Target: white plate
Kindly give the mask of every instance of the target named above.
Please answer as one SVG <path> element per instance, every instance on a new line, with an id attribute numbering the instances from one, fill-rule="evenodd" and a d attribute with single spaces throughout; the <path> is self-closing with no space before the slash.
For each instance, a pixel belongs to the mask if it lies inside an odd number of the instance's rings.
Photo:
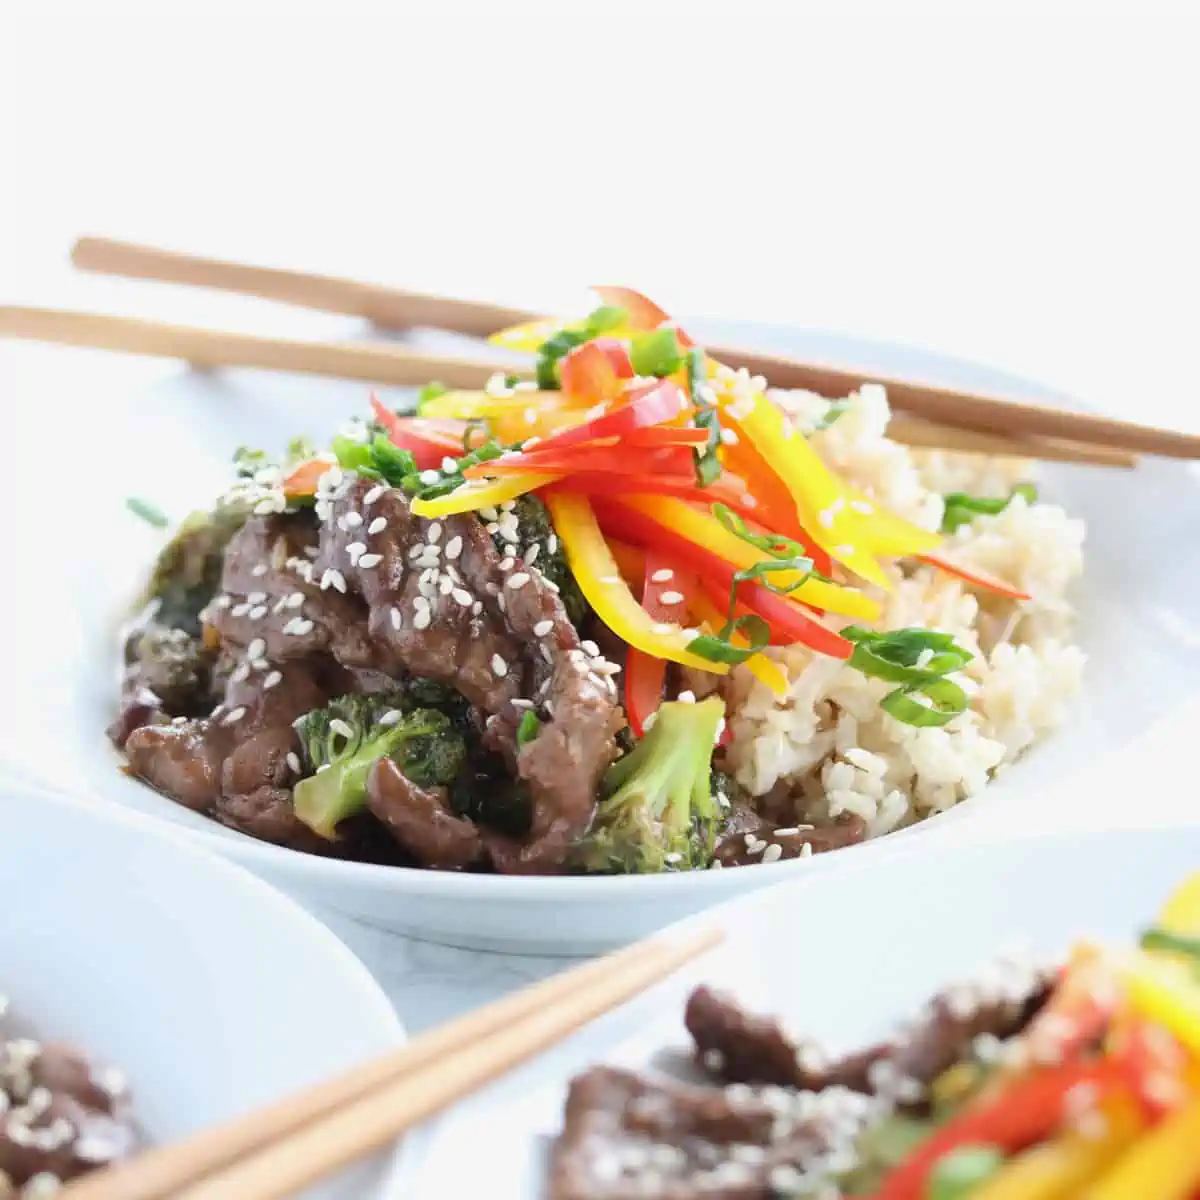
<path id="1" fill-rule="evenodd" d="M 1200 535 L 1200 479 L 1183 464 L 1154 462 L 1130 473 L 1071 467 L 1047 471 L 1046 492 L 1089 521 L 1086 577 L 1077 590 L 1081 641 L 1090 658 L 1085 699 L 1070 722 L 981 795 L 930 823 L 832 855 L 735 871 L 613 879 L 523 879 L 456 875 L 324 860 L 259 843 L 198 816 L 122 775 L 103 731 L 115 708 L 114 627 L 119 607 L 142 578 L 159 536 L 125 513 L 122 497 L 133 491 L 152 497 L 175 516 L 208 501 L 228 481 L 230 453 L 241 443 L 276 448 L 297 431 L 323 435 L 364 406 L 365 387 L 257 373 L 188 374 L 127 403 L 78 410 L 76 437 L 98 461 L 124 464 L 124 469 L 97 473 L 87 498 L 43 489 L 36 537 L 29 538 L 38 576 L 55 581 L 31 598 L 0 590 L 0 618 L 8 605 L 21 609 L 4 627 L 21 629 L 14 671 L 38 704 L 23 706 L 0 726 L 0 757 L 24 773 L 165 818 L 290 891 L 341 912 L 416 936 L 457 945 L 559 954 L 584 953 L 642 934 L 732 895 L 803 873 L 818 874 L 887 858 L 913 839 L 952 836 L 988 821 L 1024 825 L 1062 820 L 1084 767 L 1130 761 L 1129 746 L 1199 692 L 1200 563 L 1191 551 Z M 812 358 L 856 362 L 870 369 L 1054 401 L 1047 391 L 982 368 L 892 347 L 867 345 L 829 336 L 768 329 L 733 335 Z M 1128 797 L 1102 789 L 1078 797 L 1078 819 L 1100 826 L 1124 817 Z M 1141 788 L 1139 814 L 1150 820 L 1179 792 L 1168 775 L 1159 789 Z"/>
<path id="2" fill-rule="evenodd" d="M 720 923 L 727 931 L 726 943 L 669 981 L 444 1115 L 433 1128 L 420 1179 L 429 1195 L 487 1195 L 490 1200 L 530 1200 L 542 1194 L 546 1148 L 559 1128 L 566 1086 L 573 1075 L 599 1062 L 639 1069 L 687 1051 L 689 1040 L 681 1022 L 686 995 L 701 981 L 731 991 L 752 1009 L 782 1017 L 790 1027 L 812 1035 L 835 1051 L 856 1048 L 891 1030 L 950 978 L 968 976 L 1005 947 L 1019 944 L 1036 954 L 1059 954 L 1083 934 L 1120 941 L 1145 928 L 1170 890 L 1200 863 L 1200 829 L 1193 827 L 1117 834 L 1083 834 L 977 844 L 948 859 L 936 859 L 916 840 L 889 861 L 843 870 L 816 882 L 796 879 L 696 919 Z M 482 1148 L 478 1154 L 463 1155 L 465 1144 Z"/>
<path id="3" fill-rule="evenodd" d="M 0 792 L 0 874 L 8 900 L 0 917 L 0 986 L 18 1015 L 46 1040 L 68 1040 L 124 1069 L 131 1082 L 137 1116 L 150 1142 L 160 1144 L 272 1100 L 403 1043 L 403 1031 L 388 1000 L 359 961 L 318 922 L 252 876 L 162 831 L 150 821 L 8 784 Z M 333 1179 L 310 1195 L 358 1200 L 398 1195 L 410 1171 L 397 1148 Z"/>

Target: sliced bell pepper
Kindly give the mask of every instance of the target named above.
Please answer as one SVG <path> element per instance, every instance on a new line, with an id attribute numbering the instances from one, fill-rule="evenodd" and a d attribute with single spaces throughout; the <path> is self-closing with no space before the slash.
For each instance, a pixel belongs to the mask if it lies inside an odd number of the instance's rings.
<path id="1" fill-rule="evenodd" d="M 318 482 L 322 475 L 330 469 L 330 462 L 318 459 L 313 459 L 300 464 L 290 473 L 283 483 L 283 491 L 286 497 L 291 498 L 309 497 L 316 494 Z"/>
<path id="2" fill-rule="evenodd" d="M 372 395 L 371 405 L 375 418 L 384 428 L 390 441 L 398 447 L 411 453 L 418 470 L 437 468 L 445 457 L 460 457 L 464 451 L 463 441 L 466 425 L 462 422 L 434 420 L 423 418 L 400 418 Z"/>
<path id="3" fill-rule="evenodd" d="M 430 399 L 422 407 L 422 418 L 487 419 L 532 410 L 538 413 L 563 409 L 579 411 L 579 405 L 571 405 L 560 392 L 522 390 L 510 396 L 494 396 L 483 390 L 450 390 Z"/>
<path id="4" fill-rule="evenodd" d="M 788 676 L 777 663 L 762 652 L 749 657 L 744 664 L 753 675 L 776 695 L 785 695 L 788 687 Z M 707 625 L 714 633 L 725 625 L 724 615 L 707 592 L 702 589 L 692 596 L 689 603 L 693 616 Z M 750 644 L 748 639 L 735 630 L 730 638 L 735 646 L 744 647 Z"/>
<path id="5" fill-rule="evenodd" d="M 1200 935 L 1200 872 L 1195 872 L 1176 888 L 1160 911 L 1156 924 L 1159 929 L 1182 935 Z"/>
<path id="6" fill-rule="evenodd" d="M 624 396 L 622 403 L 610 405 L 607 411 L 580 424 L 546 437 L 535 449 L 541 453 L 582 445 L 600 438 L 613 437 L 622 438 L 636 431 L 660 426 L 680 416 L 689 406 L 685 393 L 671 380 L 663 380 L 631 391 Z"/>
<path id="7" fill-rule="evenodd" d="M 592 290 L 596 292 L 604 303 L 624 309 L 628 313 L 630 328 L 639 331 L 655 330 L 667 324 L 675 329 L 680 345 L 686 350 L 695 344 L 672 320 L 666 312 L 643 294 L 627 287 L 607 285 L 594 285 Z"/>
<path id="8" fill-rule="evenodd" d="M 490 335 L 487 340 L 490 344 L 517 351 L 537 352 L 546 340 L 570 326 L 573 323 L 563 318 L 542 317 L 505 328 Z"/>
<path id="9" fill-rule="evenodd" d="M 596 512 L 605 532 L 636 545 L 655 546 L 665 551 L 695 572 L 706 589 L 711 586 L 723 588 L 727 597 L 734 581 L 735 567 L 709 550 L 658 524 L 638 511 L 613 502 L 601 503 L 597 501 Z M 821 653 L 844 659 L 852 653 L 852 645 L 788 598 L 752 582 L 742 582 L 738 588 L 738 597 L 748 608 L 768 621 L 775 637 L 807 645 Z"/>
<path id="10" fill-rule="evenodd" d="M 620 569 L 622 576 L 631 587 L 639 589 L 636 594 L 640 596 L 640 589 L 644 578 L 645 560 L 645 552 L 641 549 L 608 537 L 606 540 L 610 550 Z"/>
<path id="11" fill-rule="evenodd" d="M 701 489 L 694 482 L 660 477 L 642 477 L 636 482 L 639 494 L 669 496 L 707 507 L 715 503 L 723 504 L 748 522 L 756 525 L 762 513 L 745 502 L 745 495 L 741 488 L 735 487 L 723 477 L 709 487 Z M 557 489 L 607 497 L 613 495 L 614 485 L 613 476 L 586 472 L 574 473 L 560 484 L 552 485 Z"/>
<path id="12" fill-rule="evenodd" d="M 1126 987 L 1131 1007 L 1149 1020 L 1160 1024 L 1194 1054 L 1200 1054 L 1200 987 L 1189 970 L 1170 956 L 1138 953 L 1121 965 L 1121 978 Z"/>
<path id="13" fill-rule="evenodd" d="M 739 569 L 749 568 L 770 558 L 726 528 L 714 517 L 672 497 L 639 495 L 620 496 L 618 501 L 622 506 L 633 509 L 660 525 L 688 539 Z M 860 591 L 816 579 L 809 578 L 788 595 L 791 600 L 867 621 L 877 620 L 881 612 L 878 603 Z M 771 582 L 779 587 L 800 581 L 800 575 L 783 572 L 772 575 Z"/>
<path id="14" fill-rule="evenodd" d="M 690 450 L 684 446 L 657 448 L 628 448 L 618 445 L 597 445 L 585 443 L 562 450 L 539 452 L 512 452 L 468 468 L 463 474 L 470 479 L 536 472 L 569 475 L 576 471 L 600 472 L 623 477 L 665 476 L 681 480 L 692 479 L 692 459 Z"/>
<path id="15" fill-rule="evenodd" d="M 623 380 L 632 378 L 634 374 L 628 353 L 622 343 L 612 338 L 596 338 L 574 348 L 559 361 L 559 379 L 562 392 L 571 400 L 591 405 L 610 402 L 620 394 Z"/>
<path id="16" fill-rule="evenodd" d="M 625 699 L 627 716 L 635 734 L 639 737 L 644 735 L 646 721 L 662 702 L 666 673 L 666 660 L 631 647 L 627 655 L 625 674 Z M 683 580 L 674 580 L 675 568 L 657 551 L 647 550 L 644 560 L 641 605 L 654 621 L 680 623 L 680 604 L 668 605 L 662 602 L 662 593 L 678 589 Z M 672 579 L 665 581 L 660 578 L 663 572 L 671 572 Z"/>
<path id="17" fill-rule="evenodd" d="M 927 552 L 917 556 L 921 561 L 993 593 L 1018 601 L 1030 600 L 1030 595 L 990 574 L 954 561 L 943 552 Z"/>
<path id="18" fill-rule="evenodd" d="M 924 1200 L 927 1182 L 938 1160 L 961 1146 L 988 1145 L 1013 1154 L 1051 1136 L 1063 1124 L 1065 1096 L 1075 1087 L 1084 1083 L 1096 1086 L 1098 1096 L 1106 1096 L 1125 1082 L 1122 1065 L 1106 1058 L 1051 1068 L 1017 1080 L 999 1094 L 984 1101 L 970 1104 L 942 1125 L 903 1162 L 891 1171 L 872 1195 L 874 1200 Z"/>
<path id="19" fill-rule="evenodd" d="M 494 507 L 558 480 L 561 475 L 528 473 L 496 479 L 472 481 L 445 495 L 431 499 L 414 498 L 411 503 L 412 512 L 419 517 L 430 518 L 475 511 L 485 507 Z"/>
<path id="20" fill-rule="evenodd" d="M 1080 1189 L 1101 1175 L 1135 1140 L 1144 1126 L 1136 1105 L 1128 1096 L 1116 1092 L 1108 1101 L 1097 1106 L 1097 1112 L 1104 1122 L 1104 1131 L 1099 1137 L 1072 1131 L 1021 1153 L 1004 1165 L 999 1172 L 970 1194 L 972 1200 L 1072 1200 L 1080 1195 Z"/>
<path id="21" fill-rule="evenodd" d="M 1200 1182 L 1200 1099 L 1196 1099 L 1140 1138 L 1119 1158 L 1114 1166 L 1083 1193 L 1088 1200 L 1184 1200 Z"/>
<path id="22" fill-rule="evenodd" d="M 728 674 L 728 666 L 700 658 L 688 652 L 687 646 L 693 635 L 680 628 L 663 631 L 661 624 L 650 617 L 630 591 L 608 546 L 587 497 L 556 492 L 547 496 L 546 502 L 573 576 L 597 616 L 619 637 L 629 645 L 648 654 L 716 674 Z"/>

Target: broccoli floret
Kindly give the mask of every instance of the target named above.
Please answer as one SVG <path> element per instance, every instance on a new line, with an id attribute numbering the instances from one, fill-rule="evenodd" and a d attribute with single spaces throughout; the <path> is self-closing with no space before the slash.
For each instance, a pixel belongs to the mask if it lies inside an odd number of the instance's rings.
<path id="1" fill-rule="evenodd" d="M 515 546 L 497 533 L 492 538 L 500 554 L 524 557 L 535 543 L 539 547 L 535 563 L 538 570 L 559 589 L 559 596 L 572 623 L 579 628 L 589 611 L 589 607 L 568 566 L 563 548 L 555 533 L 551 518 L 544 504 L 535 495 L 527 494 L 516 499 L 512 512 L 517 521 L 516 534 L 518 540 Z"/>
<path id="2" fill-rule="evenodd" d="M 204 645 L 202 640 L 180 629 L 161 625 L 150 619 L 141 621 L 132 628 L 125 642 L 125 662 L 131 678 L 141 687 L 147 688 L 158 697 L 164 710 L 172 715 L 198 716 L 212 707 L 212 673 L 216 658 L 215 652 Z"/>
<path id="3" fill-rule="evenodd" d="M 602 797 L 591 830 L 578 847 L 577 865 L 588 871 L 616 873 L 645 873 L 702 869 L 710 864 L 724 810 L 714 786 L 711 759 L 725 709 L 722 699 L 714 696 L 699 703 L 669 702 L 660 706 L 654 723 L 634 748 L 607 771 L 601 787 Z"/>
<path id="4" fill-rule="evenodd" d="M 391 757 L 412 782 L 424 788 L 450 784 L 460 774 L 466 755 L 464 740 L 444 713 L 422 707 L 403 712 L 401 696 L 389 694 L 347 695 L 333 701 L 325 708 L 308 713 L 295 724 L 314 774 L 297 783 L 292 794 L 296 816 L 324 838 L 335 839 L 337 824 L 365 808 L 367 779 L 371 766 L 382 757 Z"/>

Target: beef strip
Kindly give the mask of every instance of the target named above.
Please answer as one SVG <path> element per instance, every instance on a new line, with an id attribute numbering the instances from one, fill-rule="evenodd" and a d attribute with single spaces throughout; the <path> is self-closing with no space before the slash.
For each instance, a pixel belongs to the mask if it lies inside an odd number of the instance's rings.
<path id="1" fill-rule="evenodd" d="M 823 853 L 861 842 L 866 839 L 867 825 L 861 818 L 853 814 L 843 813 L 831 824 L 822 826 L 802 825 L 775 825 L 752 809 L 740 806 L 735 809 L 715 850 L 715 859 L 726 867 L 748 866 L 762 862 L 766 845 L 777 843 L 782 852 L 776 861 L 797 858 L 805 854 L 804 847 L 809 846 L 812 854 Z"/>
<path id="2" fill-rule="evenodd" d="M 596 673 L 558 597 L 536 569 L 498 553 L 483 525 L 471 514 L 430 522 L 414 516 L 404 494 L 390 489 L 367 504 L 363 498 L 375 486 L 368 480 L 356 480 L 332 503 L 313 568 L 314 578 L 346 586 L 346 595 L 364 604 L 366 635 L 360 656 L 350 657 L 345 646 L 332 645 L 333 654 L 344 666 L 428 677 L 458 690 L 494 730 L 488 743 L 501 752 L 531 795 L 532 822 L 526 839 L 491 836 L 486 840 L 493 863 L 501 871 L 529 873 L 559 870 L 572 842 L 590 826 L 599 778 L 615 753 L 614 733 L 620 724 L 611 678 Z M 530 705 L 540 713 L 538 736 L 518 749 L 515 727 Z M 364 532 L 380 518 L 386 523 L 374 535 Z"/>
<path id="3" fill-rule="evenodd" d="M 839 1090 L 822 1097 L 802 1097 L 779 1088 L 752 1089 L 737 1084 L 726 1088 L 687 1085 L 664 1079 L 650 1079 L 624 1070 L 598 1067 L 575 1079 L 569 1090 L 562 1133 L 553 1150 L 549 1185 L 549 1200 L 693 1200 L 698 1196 L 740 1200 L 766 1200 L 786 1190 L 805 1169 L 818 1169 L 821 1159 L 854 1139 L 871 1109 L 867 1101 Z"/>
<path id="4" fill-rule="evenodd" d="M 815 1045 L 792 1037 L 777 1020 L 748 1013 L 732 998 L 702 986 L 690 996 L 684 1018 L 701 1063 L 721 1079 L 818 1091 L 835 1085 L 861 1092 L 891 1092 L 904 1103 L 917 1103 L 928 1083 L 969 1053 L 974 1039 L 984 1033 L 1002 1039 L 1018 1034 L 1046 1000 L 1050 980 L 1044 973 L 1032 971 L 1014 976 L 1003 989 L 964 985 L 940 993 L 910 1024 L 888 1040 L 832 1061 Z"/>
<path id="5" fill-rule="evenodd" d="M 420 866 L 441 869 L 460 869 L 478 862 L 484 854 L 484 844 L 477 826 L 472 822 L 454 814 L 448 806 L 446 788 L 421 788 L 407 778 L 392 759 L 384 758 L 375 763 L 368 777 L 367 789 L 369 809 L 413 856 Z"/>

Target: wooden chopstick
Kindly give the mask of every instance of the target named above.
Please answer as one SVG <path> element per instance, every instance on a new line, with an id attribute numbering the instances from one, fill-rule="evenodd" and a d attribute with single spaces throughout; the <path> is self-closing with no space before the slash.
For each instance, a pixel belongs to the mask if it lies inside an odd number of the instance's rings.
<path id="1" fill-rule="evenodd" d="M 335 277 L 249 266 L 89 236 L 76 243 L 72 260 L 82 269 L 167 282 L 198 285 L 259 296 L 316 309 L 363 316 L 391 329 L 425 325 L 483 337 L 509 325 L 543 316 L 533 311 L 349 281 Z M 707 347 L 719 361 L 763 375 L 775 386 L 807 389 L 829 396 L 841 396 L 871 381 L 885 384 L 893 408 L 939 424 L 1010 436 L 1036 436 L 1097 444 L 1133 452 L 1183 458 L 1200 458 L 1200 437 L 1092 414 L 1070 412 L 1030 402 L 966 392 L 847 367 L 806 362 L 790 357 L 721 344 Z"/>
<path id="2" fill-rule="evenodd" d="M 199 1133 L 175 1145 L 151 1150 L 124 1165 L 90 1175 L 65 1188 L 63 1200 L 237 1200 L 285 1196 L 375 1150 L 420 1121 L 656 983 L 723 940 L 723 930 L 711 926 L 687 938 L 652 938 L 549 979 L 450 1023 L 385 1056 L 253 1113 Z"/>
<path id="3" fill-rule="evenodd" d="M 0 335 L 147 355 L 180 358 L 202 367 L 234 366 L 281 370 L 397 386 L 417 386 L 435 379 L 451 387 L 478 390 L 495 372 L 523 373 L 508 360 L 424 354 L 401 347 L 353 342 L 330 343 L 225 332 L 112 315 L 43 308 L 0 306 Z M 1043 439 L 1003 437 L 897 417 L 889 428 L 890 437 L 916 446 L 1128 468 L 1136 463 L 1133 455 L 1104 447 Z"/>

